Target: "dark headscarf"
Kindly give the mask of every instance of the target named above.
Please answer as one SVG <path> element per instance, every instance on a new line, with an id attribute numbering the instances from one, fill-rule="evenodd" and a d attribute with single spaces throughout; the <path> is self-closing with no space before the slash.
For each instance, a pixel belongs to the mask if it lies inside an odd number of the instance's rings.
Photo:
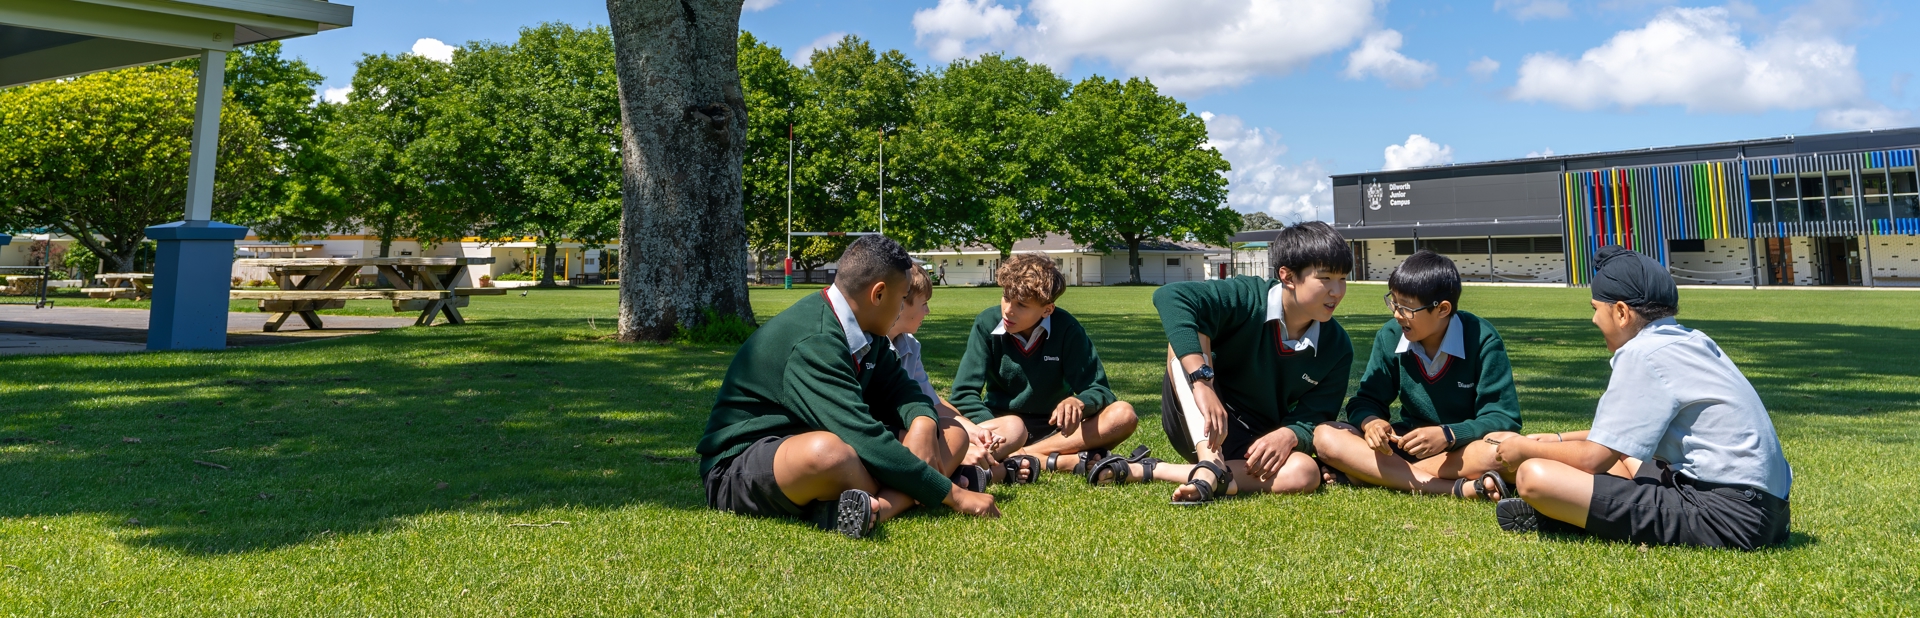
<path id="1" fill-rule="evenodd" d="M 1600 249 L 1594 261 L 1595 271 L 1591 287 L 1593 299 L 1606 303 L 1624 302 L 1631 306 L 1654 304 L 1678 308 L 1678 294 L 1675 282 L 1665 267 L 1653 259 L 1618 246 L 1608 246 Z"/>

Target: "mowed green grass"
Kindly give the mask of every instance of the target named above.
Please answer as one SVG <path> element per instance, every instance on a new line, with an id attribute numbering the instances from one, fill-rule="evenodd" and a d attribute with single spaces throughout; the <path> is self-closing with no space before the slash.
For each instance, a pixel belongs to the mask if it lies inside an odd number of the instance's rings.
<path id="1" fill-rule="evenodd" d="M 925 508 L 886 524 L 874 538 L 856 542 L 790 522 L 733 516 L 705 510 L 693 448 L 734 348 L 614 343 L 615 292 L 591 288 L 474 299 L 472 323 L 228 352 L 0 358 L 0 615 L 455 615 L 824 614 L 844 608 L 882 615 L 1697 615 L 1912 614 L 1920 604 L 1914 542 L 1920 534 L 1920 331 L 1914 325 L 1920 294 L 1853 291 L 1683 291 L 1683 322 L 1711 333 L 1744 369 L 1770 407 L 1796 474 L 1792 544 L 1755 553 L 1663 548 L 1499 532 L 1485 503 L 1344 487 L 1306 496 L 1246 496 L 1191 510 L 1166 505 L 1172 484 L 1092 488 L 1064 473 L 1030 486 L 993 488 L 1006 517 L 983 521 Z M 1584 289 L 1471 288 L 1462 305 L 1496 323 L 1509 343 L 1528 431 L 1585 429 L 1608 376 L 1607 354 L 1588 318 Z M 1172 454 L 1158 424 L 1162 334 L 1147 288 L 1083 288 L 1061 298 L 1094 335 L 1115 387 L 1145 418 L 1134 441 Z M 940 288 L 923 332 L 935 385 L 945 391 L 974 314 L 997 299 L 997 290 Z M 1338 316 L 1355 338 L 1357 377 L 1383 314 L 1379 285 L 1354 284 Z M 763 320 L 812 290 L 754 289 L 754 307 Z"/>

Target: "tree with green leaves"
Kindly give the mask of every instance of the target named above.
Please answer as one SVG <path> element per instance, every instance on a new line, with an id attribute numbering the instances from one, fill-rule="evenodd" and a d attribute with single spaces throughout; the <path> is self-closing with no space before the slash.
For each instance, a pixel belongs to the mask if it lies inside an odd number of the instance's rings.
<path id="1" fill-rule="evenodd" d="M 366 55 L 357 64 L 348 101 L 337 108 L 321 144 L 330 159 L 345 218 L 335 221 L 340 229 L 364 228 L 380 240 L 379 257 L 387 257 L 396 238 L 416 238 L 427 244 L 464 237 L 477 222 L 467 196 L 455 190 L 462 183 L 448 182 L 446 158 L 459 155 L 448 147 L 449 140 L 434 138 L 434 120 L 441 106 L 434 100 L 452 87 L 451 66 L 417 55 Z"/>
<path id="2" fill-rule="evenodd" d="M 788 159 L 790 148 L 797 153 L 798 144 L 789 139 L 807 76 L 805 71 L 792 65 L 780 49 L 766 44 L 747 32 L 741 32 L 738 42 L 738 61 L 744 98 L 748 110 L 746 136 L 742 165 L 742 200 L 749 246 L 756 255 L 784 257 L 787 246 L 788 200 Z"/>
<path id="3" fill-rule="evenodd" d="M 1282 229 L 1285 225 L 1267 213 L 1263 212 L 1242 213 L 1238 231 L 1277 230 Z"/>
<path id="4" fill-rule="evenodd" d="M 919 75 L 912 61 L 896 49 L 878 53 L 868 42 L 849 35 L 832 46 L 812 51 L 797 99 L 794 134 L 796 142 L 794 217 L 796 231 L 804 227 L 816 231 L 885 231 L 897 239 L 910 239 L 913 229 L 881 224 L 880 173 L 882 139 L 897 150 L 900 131 L 915 120 L 911 97 Z M 795 257 L 798 265 L 809 271 L 836 258 L 854 240 L 853 236 L 796 238 Z M 889 183 L 890 194 L 900 187 Z"/>
<path id="5" fill-rule="evenodd" d="M 924 79 L 914 101 L 917 114 L 915 126 L 901 132 L 901 191 L 908 205 L 892 221 L 912 247 L 986 245 L 998 248 L 1002 261 L 1010 255 L 1015 242 L 1060 230 L 1064 172 L 1057 116 L 1071 85 L 1046 66 L 990 53 L 974 60 L 960 59 Z"/>
<path id="6" fill-rule="evenodd" d="M 540 286 L 553 287 L 558 243 L 566 240 L 597 246 L 615 238 L 620 211 L 619 108 L 611 36 L 606 28 L 579 29 L 564 24 L 550 23 L 523 29 L 514 45 L 472 44 L 453 62 L 454 87 L 443 98 L 434 137 L 457 145 L 434 159 L 451 163 L 445 175 L 457 198 L 486 211 L 479 232 L 485 237 L 499 239 L 531 237 L 544 248 Z"/>
<path id="7" fill-rule="evenodd" d="M 1150 239 L 1195 240 L 1223 245 L 1240 224 L 1240 217 L 1226 205 L 1229 163 L 1217 151 L 1206 147 L 1207 133 L 1204 121 L 1175 99 L 1161 95 L 1148 80 L 1133 77 L 1124 82 L 1093 76 L 1075 85 L 1062 116 L 1063 153 L 1067 159 L 1065 176 L 1071 212 L 1065 229 L 1076 242 L 1098 246 L 1122 244 L 1128 248 L 1131 283 L 1140 283 L 1139 244 Z"/>
<path id="8" fill-rule="evenodd" d="M 181 219 L 185 206 L 196 76 L 181 68 L 137 68 L 0 90 L 0 214 L 0 222 L 57 229 L 105 260 L 113 271 L 131 272 L 147 227 Z M 249 199 L 273 172 L 271 148 L 259 122 L 229 94 L 221 109 L 221 127 L 214 190 L 214 214 L 221 217 Z"/>

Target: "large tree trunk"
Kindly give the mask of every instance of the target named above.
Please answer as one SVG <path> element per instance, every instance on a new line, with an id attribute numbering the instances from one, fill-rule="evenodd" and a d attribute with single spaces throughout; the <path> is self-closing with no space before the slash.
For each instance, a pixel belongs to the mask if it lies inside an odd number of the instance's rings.
<path id="1" fill-rule="evenodd" d="M 747 291 L 747 245 L 742 202 L 742 157 L 746 131 L 746 112 L 736 59 L 738 26 L 743 0 L 607 0 L 615 48 L 622 117 L 623 211 L 621 238 L 620 338 L 625 341 L 669 339 L 679 328 L 704 322 L 702 308 L 754 322 Z"/>
<path id="2" fill-rule="evenodd" d="M 540 281 L 536 287 L 547 287 L 545 288 L 557 287 L 554 277 L 554 272 L 557 249 L 554 243 L 550 242 L 546 244 L 543 259 L 543 267 Z"/>
<path id="3" fill-rule="evenodd" d="M 1129 254 L 1130 283 L 1134 284 L 1138 284 L 1142 283 L 1140 272 L 1140 267 L 1139 248 L 1141 241 L 1139 237 L 1122 237 L 1128 246 Z"/>

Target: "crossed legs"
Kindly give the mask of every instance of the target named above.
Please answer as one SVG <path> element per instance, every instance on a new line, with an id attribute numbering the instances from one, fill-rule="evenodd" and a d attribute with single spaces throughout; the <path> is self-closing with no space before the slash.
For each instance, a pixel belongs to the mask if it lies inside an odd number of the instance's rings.
<path id="1" fill-rule="evenodd" d="M 1335 422 L 1319 425 L 1314 431 L 1314 445 L 1322 462 L 1345 473 L 1354 481 L 1421 494 L 1451 494 L 1456 479 L 1477 479 L 1482 475 L 1499 467 L 1495 457 L 1498 441 L 1517 435 L 1510 432 L 1496 432 L 1456 450 L 1442 453 L 1411 463 L 1393 453 L 1382 454 L 1369 447 L 1360 430 L 1347 423 Z M 1478 497 L 1490 489 L 1473 482 L 1467 485 L 1474 493 L 1462 497 Z"/>
<path id="2" fill-rule="evenodd" d="M 994 452 L 996 461 L 1017 454 L 1030 455 L 1044 462 L 1050 453 L 1060 453 L 1055 464 L 1061 469 L 1070 469 L 1080 462 L 1080 453 L 1092 450 L 1111 449 L 1130 437 L 1137 428 L 1138 418 L 1132 405 L 1124 401 L 1115 401 L 1099 412 L 1073 425 L 1028 444 L 1031 437 L 1021 417 L 1017 415 L 1004 415 L 982 424 L 1007 440 L 1001 451 Z"/>
<path id="3" fill-rule="evenodd" d="M 774 457 L 774 477 L 780 489 L 794 504 L 805 506 L 815 501 L 837 501 L 842 492 L 849 489 L 859 489 L 873 495 L 878 522 L 890 519 L 914 505 L 914 501 L 901 491 L 880 487 L 852 447 L 833 434 L 825 431 L 815 431 L 793 436 L 781 443 Z M 966 452 L 967 441 L 964 427 L 949 419 L 936 420 L 919 416 L 904 432 L 899 432 L 901 442 L 917 456 L 944 475 L 951 475 Z"/>

